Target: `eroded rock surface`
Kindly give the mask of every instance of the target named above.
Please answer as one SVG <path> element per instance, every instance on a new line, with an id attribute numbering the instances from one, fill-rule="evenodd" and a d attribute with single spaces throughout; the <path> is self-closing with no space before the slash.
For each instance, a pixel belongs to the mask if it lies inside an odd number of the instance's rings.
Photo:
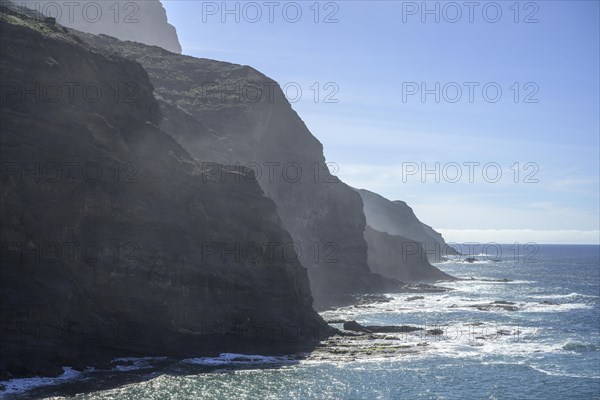
<path id="1" fill-rule="evenodd" d="M 323 320 L 312 310 L 312 299 L 306 270 L 290 252 L 266 252 L 264 243 L 292 243 L 292 238 L 282 225 L 274 202 L 266 196 L 248 168 L 237 171 L 243 180 L 223 183 L 160 127 L 163 118 L 146 71 L 136 62 L 87 46 L 74 34 L 3 9 L 1 16 L 1 119 L 2 199 L 0 208 L 2 255 L 0 273 L 1 377 L 58 374 L 63 366 L 85 367 L 118 356 L 196 356 L 229 351 L 265 353 L 292 352 L 312 347 L 322 335 Z M 262 252 L 253 260 L 232 246 L 253 244 Z M 86 98 L 81 89 L 87 85 L 95 90 Z M 73 96 L 65 89 L 70 81 Z M 62 88 L 62 95 L 49 91 Z"/>

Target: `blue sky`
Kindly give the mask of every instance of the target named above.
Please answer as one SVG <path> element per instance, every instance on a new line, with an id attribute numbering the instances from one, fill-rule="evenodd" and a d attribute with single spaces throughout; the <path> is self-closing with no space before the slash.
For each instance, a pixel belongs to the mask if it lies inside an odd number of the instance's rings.
<path id="1" fill-rule="evenodd" d="M 599 243 L 600 164 L 599 1 L 521 1 L 475 2 L 471 9 L 462 2 L 427 2 L 425 14 L 422 2 L 381 1 L 285 2 L 227 3 L 227 10 L 240 10 L 226 15 L 222 2 L 163 0 L 170 22 L 176 26 L 185 54 L 250 65 L 284 85 L 291 83 L 302 89 L 302 97 L 292 104 L 314 135 L 324 144 L 326 159 L 339 165 L 338 176 L 351 185 L 372 190 L 387 197 L 408 201 L 420 219 L 442 232 L 449 241 L 567 243 Z M 439 171 L 438 183 L 434 174 L 423 175 L 423 169 Z M 494 183 L 498 167 L 503 175 Z M 470 164 L 473 172 L 473 182 L 468 178 Z M 423 87 L 431 92 L 421 97 Z M 316 103 L 314 88 L 320 89 Z"/>

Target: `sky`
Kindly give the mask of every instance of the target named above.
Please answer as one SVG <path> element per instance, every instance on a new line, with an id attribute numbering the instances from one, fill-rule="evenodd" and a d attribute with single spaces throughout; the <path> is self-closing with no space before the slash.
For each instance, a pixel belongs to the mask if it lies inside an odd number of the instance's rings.
<path id="1" fill-rule="evenodd" d="M 407 201 L 420 219 L 442 233 L 448 242 L 553 243 L 600 243 L 600 84 L 599 1 L 558 1 L 436 2 L 384 1 L 212 2 L 189 0 L 162 0 L 170 22 L 176 27 L 184 54 L 250 65 L 276 80 L 286 90 L 292 105 L 314 135 L 323 143 L 326 160 L 337 165 L 337 176 L 353 187 L 369 189 L 390 199 Z"/>

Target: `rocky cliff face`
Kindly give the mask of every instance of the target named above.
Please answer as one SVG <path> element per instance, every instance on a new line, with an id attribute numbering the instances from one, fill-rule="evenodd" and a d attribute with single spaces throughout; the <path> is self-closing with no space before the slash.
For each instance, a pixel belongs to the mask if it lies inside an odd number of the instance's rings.
<path id="1" fill-rule="evenodd" d="M 392 235 L 398 235 L 419 242 L 422 246 L 424 251 L 431 262 L 438 262 L 448 255 L 454 255 L 458 254 L 455 249 L 446 244 L 441 234 L 435 231 L 430 227 L 422 223 L 418 219 L 411 208 L 404 201 L 391 201 L 375 193 L 359 188 L 358 192 L 362 198 L 364 205 L 364 211 L 368 225 L 377 230 Z"/>
<path id="2" fill-rule="evenodd" d="M 395 287 L 394 283 L 370 272 L 367 261 L 367 246 L 363 236 L 365 221 L 361 196 L 330 173 L 325 160 L 321 143 L 313 136 L 288 102 L 277 83 L 250 67 L 178 55 L 139 44 L 121 42 L 105 36 L 81 35 L 90 44 L 116 52 L 125 57 L 139 62 L 147 70 L 166 118 L 161 127 L 172 134 L 195 158 L 241 165 L 253 169 L 262 189 L 276 204 L 284 226 L 292 236 L 302 263 L 308 270 L 313 294 L 317 300 L 343 293 L 355 293 L 388 290 Z M 222 179 L 227 179 L 228 171 L 212 171 Z"/>
<path id="3" fill-rule="evenodd" d="M 391 235 L 387 233 L 376 230 L 367 225 L 364 236 L 368 246 L 368 259 L 369 265 L 372 271 L 383 276 L 399 280 L 405 282 L 425 282 L 454 279 L 454 278 L 431 265 L 428 260 L 421 243 L 398 235 Z"/>
<path id="4" fill-rule="evenodd" d="M 0 0 L 4 3 L 10 2 L 21 9 L 28 8 L 42 15 L 56 18 L 57 22 L 66 27 L 95 34 L 106 34 L 124 40 L 138 42 L 160 47 L 169 51 L 180 54 L 182 50 L 175 27 L 168 23 L 166 11 L 159 0 L 129 0 L 64 2 L 49 0 Z"/>
<path id="5" fill-rule="evenodd" d="M 283 228 L 274 203 L 262 191 L 250 169 L 235 169 L 235 179 L 223 181 L 212 172 L 226 167 L 197 161 L 160 127 L 163 117 L 146 72 L 135 62 L 94 49 L 60 27 L 37 22 L 3 9 L 1 17 L 1 152 L 2 168 L 0 301 L 1 351 L 1 377 L 47 374 L 64 365 L 86 366 L 108 357 L 212 354 L 224 351 L 265 352 L 298 351 L 314 344 L 324 323 L 311 307 L 312 300 L 306 271 L 297 259 L 289 233 Z"/>

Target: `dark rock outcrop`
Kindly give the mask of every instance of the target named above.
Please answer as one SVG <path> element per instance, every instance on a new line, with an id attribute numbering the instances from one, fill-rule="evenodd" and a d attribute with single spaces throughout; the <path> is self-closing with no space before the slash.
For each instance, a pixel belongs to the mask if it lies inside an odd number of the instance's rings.
<path id="1" fill-rule="evenodd" d="M 429 335 L 437 336 L 438 335 L 443 335 L 444 333 L 445 332 L 441 329 L 436 328 L 436 329 L 427 330 L 426 333 Z"/>
<path id="2" fill-rule="evenodd" d="M 366 224 L 361 196 L 330 173 L 325 160 L 321 143 L 313 136 L 293 109 L 276 82 L 250 67 L 222 62 L 177 55 L 155 48 L 135 43 L 117 41 L 109 37 L 81 34 L 82 38 L 90 44 L 110 50 L 142 64 L 147 71 L 166 117 L 161 126 L 176 138 L 191 155 L 199 159 L 246 166 L 254 170 L 258 181 L 265 192 L 276 204 L 284 226 L 292 236 L 302 263 L 308 270 L 312 291 L 316 301 L 322 303 L 341 294 L 389 291 L 397 287 L 397 282 L 370 272 L 367 260 L 367 245 L 363 236 Z M 213 173 L 222 179 L 229 179 L 230 171 L 217 171 Z M 185 115 L 185 119 L 170 120 L 168 115 Z"/>
<path id="3" fill-rule="evenodd" d="M 457 255 L 458 253 L 455 249 L 447 244 L 439 233 L 435 232 L 432 228 L 418 220 L 412 209 L 404 201 L 391 201 L 377 194 L 364 189 L 356 189 L 361 196 L 364 204 L 364 211 L 367 222 L 373 229 L 393 235 L 401 236 L 408 239 L 415 241 L 421 244 L 426 255 L 430 262 L 438 262 L 443 261 L 444 257 L 450 255 Z"/>
<path id="4" fill-rule="evenodd" d="M 239 180 L 223 182 L 212 174 L 209 167 L 191 157 L 171 136 L 159 128 L 163 117 L 146 72 L 138 63 L 87 46 L 75 35 L 2 8 L 1 21 L 1 150 L 2 170 L 0 215 L 1 257 L 0 277 L 1 377 L 56 374 L 62 366 L 85 367 L 118 356 L 192 356 L 231 351 L 275 353 L 311 348 L 322 334 L 323 320 L 314 312 L 307 274 L 292 249 L 281 250 L 293 240 L 282 225 L 274 203 L 263 192 L 250 169 L 238 169 Z"/>
<path id="5" fill-rule="evenodd" d="M 423 330 L 423 328 L 408 325 L 392 326 L 379 326 L 367 325 L 366 328 L 374 333 L 408 333 Z"/>
<path id="6" fill-rule="evenodd" d="M 12 3 L 19 11 L 23 11 L 27 8 L 33 11 L 26 11 L 31 15 L 39 15 L 41 20 L 46 17 L 54 17 L 59 25 L 94 34 L 105 34 L 124 40 L 138 42 L 154 46 L 158 46 L 171 52 L 181 54 L 182 50 L 175 27 L 168 23 L 166 11 L 159 0 L 139 0 L 85 1 L 69 2 L 46 0 L 1 0 L 4 4 Z"/>
<path id="7" fill-rule="evenodd" d="M 382 326 L 370 325 L 364 326 L 353 320 L 349 321 L 345 321 L 343 324 L 343 329 L 349 331 L 368 333 L 408 333 L 423 330 L 423 328 L 412 326 L 407 325 L 391 326 Z"/>
<path id="8" fill-rule="evenodd" d="M 345 321 L 343 324 L 343 329 L 345 330 L 357 332 L 371 333 L 372 332 L 365 327 L 353 320 L 351 321 Z"/>
<path id="9" fill-rule="evenodd" d="M 519 307 L 514 302 L 506 301 L 495 301 L 488 304 L 480 304 L 470 305 L 469 307 L 475 308 L 481 311 L 503 310 L 506 311 L 519 311 Z"/>

